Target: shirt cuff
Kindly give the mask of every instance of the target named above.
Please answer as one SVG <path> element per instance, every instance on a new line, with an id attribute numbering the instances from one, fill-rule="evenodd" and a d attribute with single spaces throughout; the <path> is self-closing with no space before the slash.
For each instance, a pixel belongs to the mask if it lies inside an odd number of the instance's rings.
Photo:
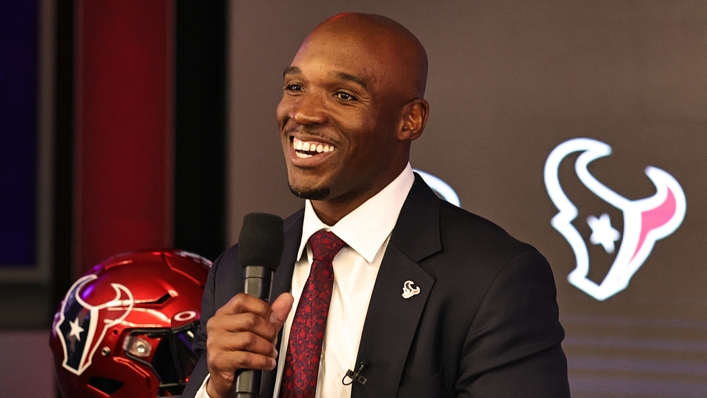
<path id="1" fill-rule="evenodd" d="M 208 394 L 206 390 L 206 384 L 210 377 L 210 374 L 207 374 L 201 386 L 195 395 L 195 398 L 211 398 Z"/>

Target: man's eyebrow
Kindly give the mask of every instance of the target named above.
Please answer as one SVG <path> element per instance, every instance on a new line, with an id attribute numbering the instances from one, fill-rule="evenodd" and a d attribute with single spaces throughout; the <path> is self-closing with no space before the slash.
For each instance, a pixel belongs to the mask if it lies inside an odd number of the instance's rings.
<path id="1" fill-rule="evenodd" d="M 283 72 L 283 78 L 289 74 L 297 74 L 301 73 L 301 71 L 298 67 L 294 66 L 289 66 L 291 67 L 287 67 Z"/>
<path id="2" fill-rule="evenodd" d="M 335 75 L 339 78 L 344 80 L 351 81 L 361 86 L 362 88 L 367 89 L 367 86 L 363 79 L 357 76 L 342 72 L 335 72 Z"/>
<path id="3" fill-rule="evenodd" d="M 357 76 L 343 72 L 337 71 L 333 72 L 336 77 L 340 79 L 353 82 L 361 86 L 362 88 L 367 89 L 367 85 L 363 79 Z M 283 72 L 283 78 L 291 74 L 301 74 L 301 69 L 295 66 L 291 66 L 286 68 Z"/>

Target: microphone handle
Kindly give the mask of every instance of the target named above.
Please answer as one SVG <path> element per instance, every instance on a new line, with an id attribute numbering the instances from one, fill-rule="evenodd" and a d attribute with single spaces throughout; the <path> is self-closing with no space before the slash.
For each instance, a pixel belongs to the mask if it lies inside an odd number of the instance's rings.
<path id="1" fill-rule="evenodd" d="M 267 302 L 271 301 L 270 300 L 273 272 L 272 270 L 263 266 L 251 265 L 244 267 L 244 292 Z M 260 370 L 243 369 L 236 372 L 235 394 L 237 398 L 258 398 L 260 395 L 260 390 L 262 371 Z"/>
<path id="2" fill-rule="evenodd" d="M 255 265 L 244 267 L 244 293 L 256 297 L 269 303 L 271 292 L 271 283 L 273 276 L 273 271 L 267 267 Z"/>

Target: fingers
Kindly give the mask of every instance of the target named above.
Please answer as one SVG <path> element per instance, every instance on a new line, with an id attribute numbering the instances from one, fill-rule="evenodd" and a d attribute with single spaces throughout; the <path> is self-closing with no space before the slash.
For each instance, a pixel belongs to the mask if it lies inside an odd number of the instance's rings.
<path id="1" fill-rule="evenodd" d="M 273 302 L 271 307 L 272 311 L 270 318 L 270 322 L 275 325 L 278 330 L 280 329 L 286 320 L 289 313 L 291 309 L 294 300 L 293 296 L 289 293 L 283 293 Z"/>
<path id="2" fill-rule="evenodd" d="M 207 349 L 211 348 L 229 351 L 243 351 L 261 355 L 272 356 L 276 355 L 275 350 L 271 342 L 276 338 L 279 329 L 269 321 L 272 311 L 266 302 L 245 294 L 238 294 L 222 307 L 217 312 L 207 323 Z"/>
<path id="3" fill-rule="evenodd" d="M 210 334 L 207 340 L 207 347 L 208 363 L 210 367 L 219 372 L 225 372 L 227 378 L 235 371 L 239 369 L 256 369 L 269 370 L 274 368 L 276 364 L 277 351 L 272 340 L 260 336 L 248 331 L 244 331 L 235 333 L 216 331 L 213 336 Z"/>
<path id="4" fill-rule="evenodd" d="M 215 313 L 207 323 L 207 361 L 211 378 L 209 382 L 209 390 L 218 396 L 229 392 L 234 382 L 234 371 L 241 369 L 251 369 L 270 370 L 276 366 L 277 351 L 275 345 L 277 335 L 286 319 L 292 305 L 292 296 L 288 293 L 283 294 L 273 303 L 272 308 L 265 302 L 252 296 L 241 293 L 235 296 Z"/>
<path id="5" fill-rule="evenodd" d="M 228 315 L 228 314 L 253 313 L 267 317 L 271 310 L 267 303 L 255 297 L 243 293 L 239 293 L 233 297 L 216 312 Z"/>

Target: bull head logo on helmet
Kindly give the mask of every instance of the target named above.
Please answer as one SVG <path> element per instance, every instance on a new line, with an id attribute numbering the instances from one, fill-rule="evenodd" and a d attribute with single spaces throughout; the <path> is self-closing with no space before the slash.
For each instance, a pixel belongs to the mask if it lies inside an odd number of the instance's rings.
<path id="1" fill-rule="evenodd" d="M 198 327 L 201 298 L 211 262 L 195 254 L 173 249 L 157 249 L 122 253 L 111 257 L 93 267 L 70 287 L 55 316 L 49 339 L 59 386 L 62 396 L 76 398 L 143 398 L 176 397 L 181 395 L 198 359 L 192 344 Z"/>
<path id="2" fill-rule="evenodd" d="M 55 326 L 55 330 L 61 342 L 64 353 L 64 359 L 62 365 L 66 370 L 78 375 L 91 365 L 92 358 L 108 329 L 118 324 L 126 318 L 132 309 L 134 302 L 133 296 L 130 290 L 121 284 L 114 283 L 110 284 L 116 294 L 114 299 L 98 305 L 92 305 L 85 302 L 80 295 L 82 289 L 88 282 L 97 279 L 97 275 L 87 275 L 76 281 L 67 294 L 61 308 L 59 320 Z"/>
<path id="3" fill-rule="evenodd" d="M 652 197 L 636 200 L 630 200 L 620 195 L 597 180 L 587 169 L 589 163 L 597 159 L 611 154 L 611 147 L 604 143 L 591 139 L 579 138 L 564 142 L 551 152 L 545 164 L 544 177 L 548 193 L 559 212 L 553 217 L 551 224 L 570 244 L 576 259 L 576 267 L 568 276 L 569 282 L 581 290 L 598 300 L 604 300 L 627 288 L 631 278 L 643 264 L 650 254 L 656 241 L 666 237 L 675 231 L 681 224 L 686 212 L 686 198 L 680 185 L 669 173 L 649 165 L 644 171 L 656 187 L 656 192 Z M 594 244 L 602 244 L 607 253 L 613 254 L 615 241 L 621 240 L 619 249 L 608 272 L 600 284 L 588 278 L 590 263 L 589 252 L 585 241 L 572 223 L 578 215 L 577 208 L 569 199 L 560 185 L 558 173 L 561 162 L 569 155 L 576 152 L 580 153 L 575 163 L 575 170 L 579 179 L 587 188 L 601 199 L 623 213 L 623 234 L 612 227 L 609 215 L 605 213 L 598 217 L 590 216 L 586 219 L 592 231 L 590 242 Z"/>

